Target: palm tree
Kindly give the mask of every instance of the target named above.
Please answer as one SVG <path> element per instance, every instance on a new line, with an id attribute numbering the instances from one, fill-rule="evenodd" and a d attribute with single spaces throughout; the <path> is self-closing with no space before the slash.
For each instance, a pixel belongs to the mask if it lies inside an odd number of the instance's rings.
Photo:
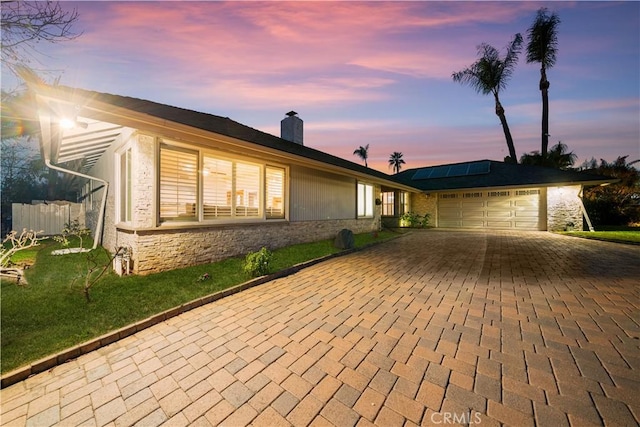
<path id="1" fill-rule="evenodd" d="M 489 44 L 483 43 L 477 48 L 479 59 L 468 68 L 452 74 L 453 81 L 468 84 L 478 92 L 485 95 L 490 94 L 494 94 L 495 104 L 495 111 L 500 120 L 505 136 L 510 156 L 510 161 L 517 163 L 517 159 L 513 139 L 506 120 L 505 111 L 499 99 L 499 95 L 500 91 L 505 89 L 507 82 L 511 76 L 517 63 L 522 43 L 522 36 L 518 32 L 507 47 L 506 55 L 502 59 L 498 50 Z"/>
<path id="2" fill-rule="evenodd" d="M 528 30 L 527 63 L 537 62 L 541 64 L 539 88 L 542 96 L 542 126 L 541 153 L 544 157 L 548 151 L 549 135 L 549 114 L 548 91 L 550 85 L 547 79 L 546 70 L 554 65 L 556 61 L 557 45 L 557 27 L 560 22 L 559 17 L 554 13 L 549 16 L 546 8 L 540 8 L 537 13 L 536 19 Z"/>
<path id="3" fill-rule="evenodd" d="M 403 156 L 404 155 L 400 152 L 393 152 L 390 156 L 388 163 L 389 163 L 389 166 L 393 168 L 394 173 L 399 173 L 401 168 L 401 165 L 406 163 L 405 162 L 402 158 Z"/>
<path id="4" fill-rule="evenodd" d="M 557 169 L 566 170 L 571 169 L 577 159 L 577 155 L 573 152 L 568 152 L 568 146 L 560 141 L 554 146 L 544 155 L 536 151 L 522 155 L 520 159 L 520 164 L 534 165 L 552 167 Z"/>
<path id="5" fill-rule="evenodd" d="M 368 167 L 367 162 L 369 145 L 368 143 L 365 147 L 361 146 L 353 152 L 354 155 L 358 155 L 364 162 L 365 163 L 365 167 Z"/>

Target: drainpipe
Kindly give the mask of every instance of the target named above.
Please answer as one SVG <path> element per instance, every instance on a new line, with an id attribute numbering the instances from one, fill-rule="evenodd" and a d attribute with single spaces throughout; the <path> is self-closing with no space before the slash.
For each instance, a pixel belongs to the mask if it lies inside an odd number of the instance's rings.
<path id="1" fill-rule="evenodd" d="M 62 168 L 58 166 L 52 164 L 48 158 L 45 158 L 44 161 L 46 166 L 52 169 L 65 173 L 100 182 L 104 184 L 104 192 L 102 200 L 95 232 L 94 244 L 93 245 L 92 250 L 96 249 L 98 244 L 98 240 L 101 239 L 101 231 L 103 227 L 109 183 L 106 181 L 96 177 L 91 176 L 74 171 Z"/>
<path id="2" fill-rule="evenodd" d="M 579 193 L 578 196 L 580 203 L 581 208 L 583 215 L 587 222 L 589 229 L 590 233 L 595 231 L 593 227 L 590 219 L 587 212 L 582 199 L 583 193 L 583 187 L 582 185 Z"/>

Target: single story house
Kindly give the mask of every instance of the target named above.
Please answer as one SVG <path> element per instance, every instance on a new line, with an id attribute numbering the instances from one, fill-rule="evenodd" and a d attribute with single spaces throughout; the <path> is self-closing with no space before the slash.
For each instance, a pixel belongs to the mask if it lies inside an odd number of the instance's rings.
<path id="1" fill-rule="evenodd" d="M 139 99 L 71 88 L 33 83 L 31 87 L 34 94 L 40 126 L 42 156 L 48 167 L 85 178 L 87 183 L 81 197 L 86 205 L 87 224 L 92 229 L 95 241 L 114 253 L 117 248 L 127 248 L 131 255 L 131 273 L 145 274 L 213 261 L 254 251 L 265 245 L 269 249 L 334 237 L 343 227 L 358 233 L 380 230 L 381 224 L 380 193 L 390 191 L 399 195 L 397 199 L 408 201 L 415 188 L 395 181 L 391 176 L 303 145 L 303 122 L 293 111 L 281 121 L 282 138 L 259 131 L 226 118 Z"/>
<path id="2" fill-rule="evenodd" d="M 412 208 L 416 213 L 430 215 L 432 226 L 443 228 L 471 228 L 562 231 L 567 230 L 583 230 L 583 218 L 592 230 L 589 218 L 582 202 L 582 194 L 585 186 L 605 185 L 618 181 L 611 178 L 574 171 L 567 171 L 546 167 L 516 164 L 487 160 L 475 161 L 405 170 L 394 176 L 397 181 L 421 190 L 421 195 L 414 194 L 411 202 Z"/>
<path id="3" fill-rule="evenodd" d="M 392 176 L 303 145 L 303 122 L 293 110 L 281 121 L 281 137 L 270 135 L 226 118 L 140 99 L 66 87 L 31 83 L 40 127 L 40 146 L 47 167 L 87 179 L 80 199 L 85 203 L 86 220 L 96 242 L 111 251 L 126 247 L 131 256 L 130 273 L 147 274 L 244 254 L 266 245 L 270 249 L 333 237 L 344 227 L 356 233 L 380 230 L 383 219 L 392 223 L 405 212 L 429 213 L 435 227 L 541 230 L 562 230 L 570 225 L 581 230 L 584 211 L 580 197 L 583 186 L 611 183 L 607 178 L 531 166 L 513 165 L 488 160 L 407 170 Z"/>

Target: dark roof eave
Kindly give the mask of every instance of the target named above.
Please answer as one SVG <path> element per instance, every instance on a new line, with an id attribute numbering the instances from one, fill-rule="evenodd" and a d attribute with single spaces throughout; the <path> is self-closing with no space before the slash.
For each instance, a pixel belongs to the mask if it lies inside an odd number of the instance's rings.
<path id="1" fill-rule="evenodd" d="M 255 129 L 225 117 L 185 109 L 140 99 L 61 86 L 52 86 L 37 84 L 32 86 L 39 94 L 65 102 L 87 101 L 87 103 L 116 107 L 159 120 L 193 128 L 199 131 L 209 132 L 282 152 L 293 156 L 297 156 L 323 164 L 330 165 L 341 170 L 365 179 L 370 179 L 375 182 L 409 191 L 419 192 L 419 189 L 409 184 L 394 180 L 392 176 L 380 172 L 318 150 L 295 143 Z"/>

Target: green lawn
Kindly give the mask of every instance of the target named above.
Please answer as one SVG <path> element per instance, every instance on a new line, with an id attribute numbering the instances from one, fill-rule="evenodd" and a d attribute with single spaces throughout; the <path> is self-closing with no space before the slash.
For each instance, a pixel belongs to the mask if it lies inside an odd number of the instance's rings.
<path id="1" fill-rule="evenodd" d="M 91 302 L 86 301 L 82 291 L 87 265 L 86 254 L 51 255 L 52 250 L 60 248 L 59 243 L 47 239 L 34 251 L 16 254 L 23 258 L 36 256 L 34 265 L 24 273 L 29 285 L 19 286 L 9 280 L 1 280 L 1 372 L 5 373 L 65 349 L 185 303 L 244 282 L 249 278 L 242 272 L 243 258 L 232 258 L 221 262 L 191 267 L 145 276 L 131 276 L 119 277 L 111 272 L 106 273 L 90 290 Z M 340 251 L 333 247 L 332 239 L 313 243 L 292 246 L 274 251 L 273 271 L 278 271 L 302 262 L 322 257 Z M 383 231 L 376 237 L 369 233 L 355 235 L 356 248 L 395 237 L 396 233 Z M 102 263 L 107 263 L 110 257 L 104 249 L 99 249 Z M 199 280 L 206 272 L 211 278 L 207 280 Z"/>
<path id="2" fill-rule="evenodd" d="M 640 244 L 640 228 L 625 227 L 622 229 L 614 227 L 602 227 L 602 232 L 600 228 L 596 231 L 592 232 L 588 231 L 562 232 L 560 234 L 577 237 L 600 240 L 622 243 L 635 243 Z"/>

